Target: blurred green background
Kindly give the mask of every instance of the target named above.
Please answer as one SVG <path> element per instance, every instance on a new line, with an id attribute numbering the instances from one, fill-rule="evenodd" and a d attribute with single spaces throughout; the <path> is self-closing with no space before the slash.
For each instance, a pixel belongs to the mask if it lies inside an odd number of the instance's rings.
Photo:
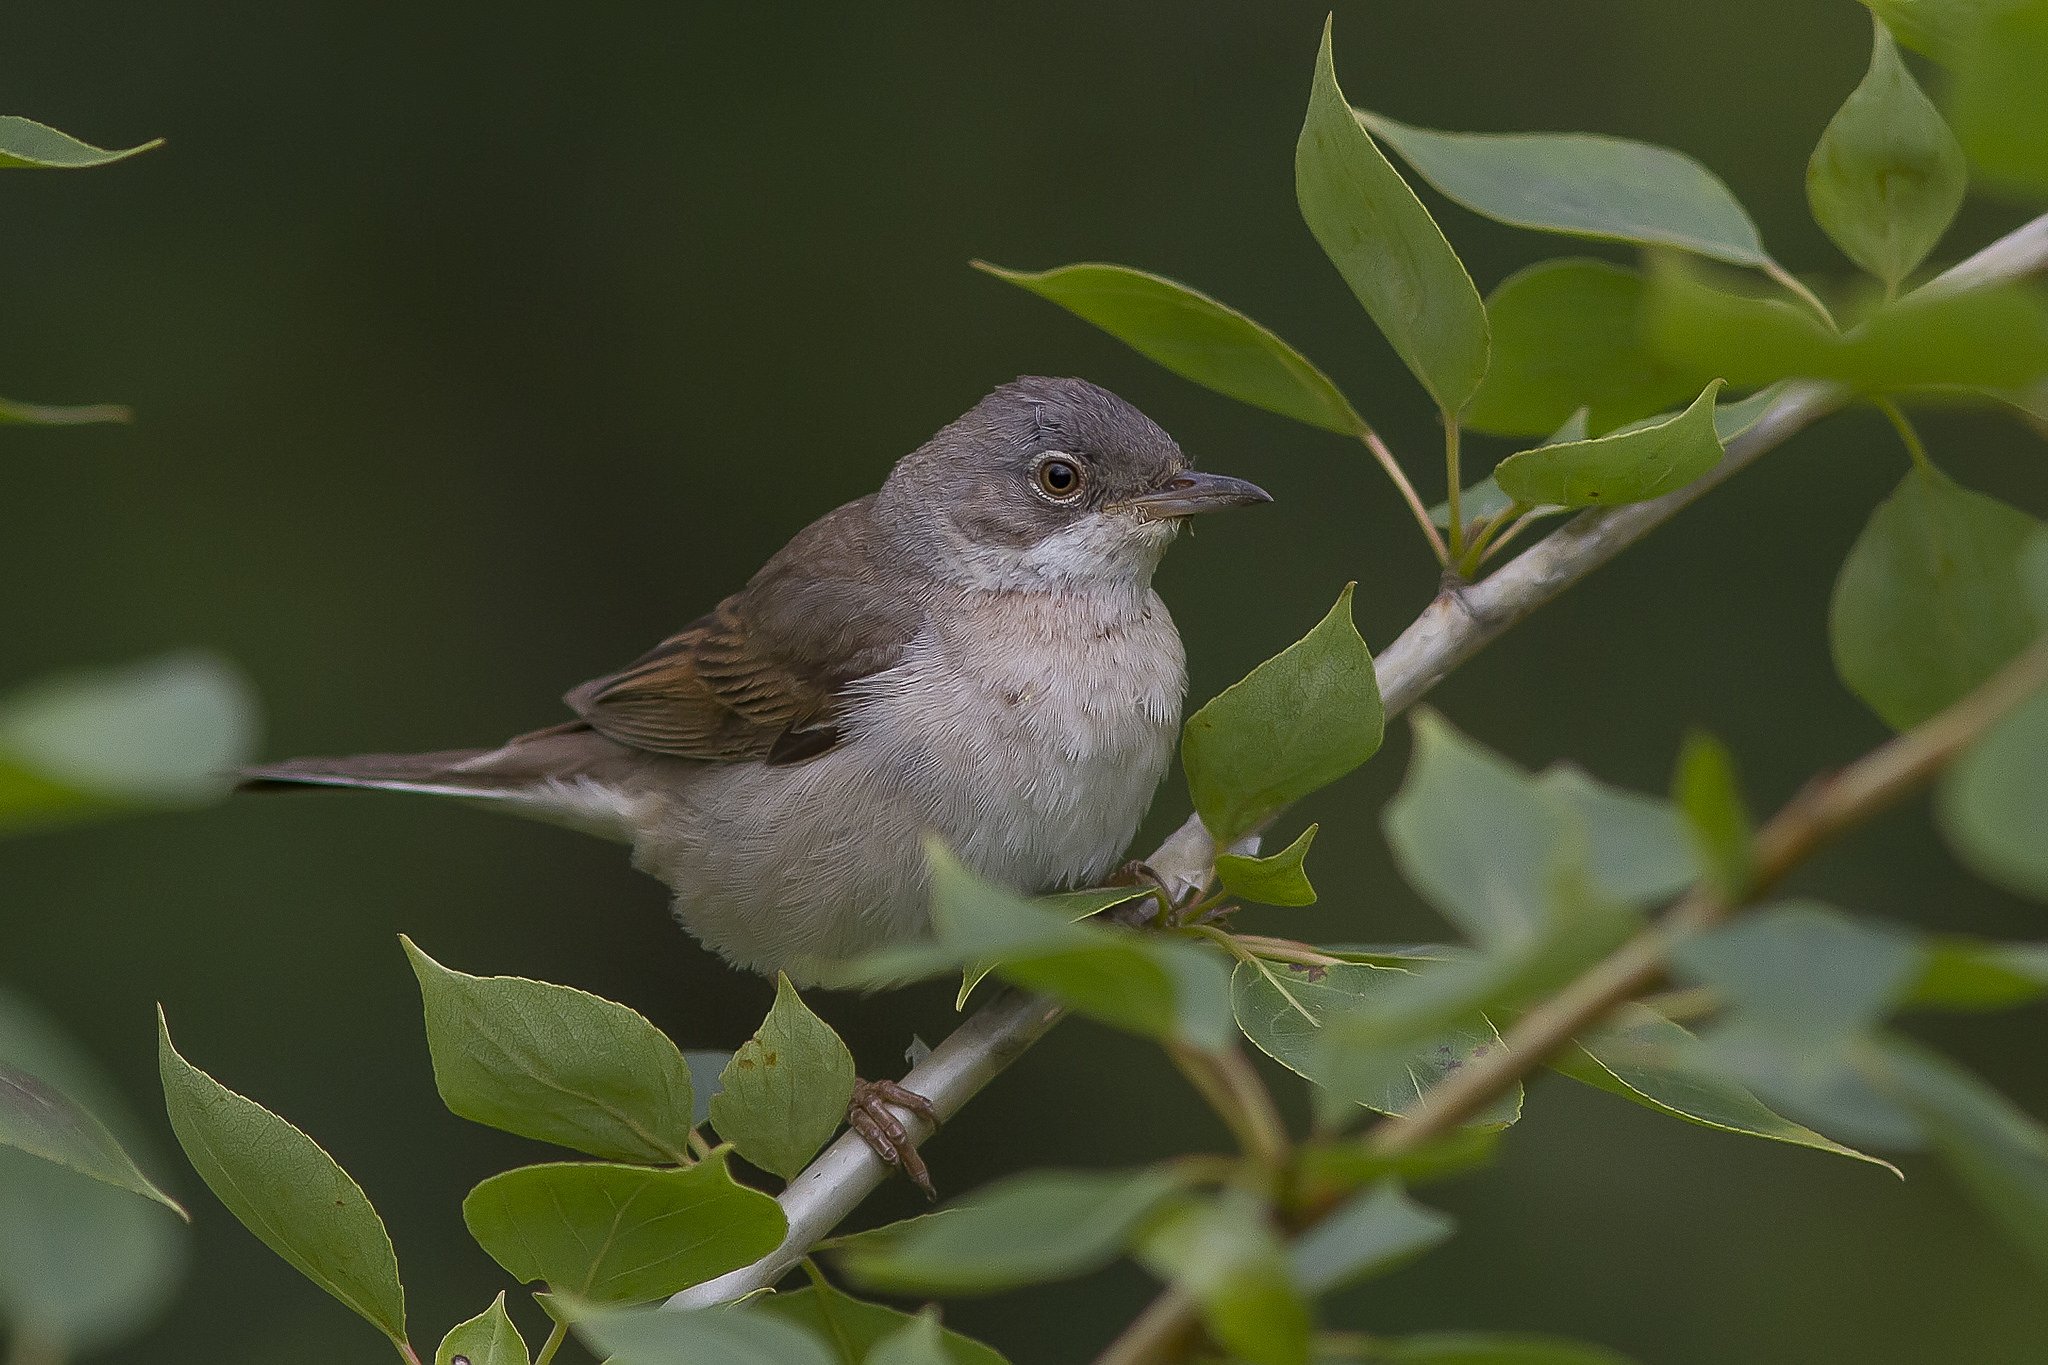
<path id="1" fill-rule="evenodd" d="M 1015 373 L 1083 374 L 1126 395 L 1176 433 L 1199 462 L 1265 484 L 1277 505 L 1208 525 L 1162 571 L 1201 700 L 1308 627 L 1352 577 L 1367 640 L 1387 642 L 1433 592 L 1432 563 L 1363 450 L 1181 383 L 1051 307 L 965 268 L 976 255 L 1020 268 L 1110 258 L 1193 282 L 1274 327 L 1338 377 L 1438 497 L 1428 405 L 1317 250 L 1293 208 L 1292 157 L 1322 5 L 713 5 L 133 5 L 75 0 L 9 8 L 0 104 L 109 147 L 163 135 L 170 145 L 120 167 L 0 182 L 0 392 L 28 400 L 132 402 L 134 427 L 5 432 L 0 684 L 196 643 L 240 659 L 267 701 L 269 755 L 482 743 L 556 719 L 563 687 L 622 663 L 730 590 L 807 519 L 876 485 L 893 459 Z M 555 978 L 633 1003 L 690 1046 L 733 1046 L 752 1030 L 770 990 L 723 968 L 670 924 L 662 891 L 607 845 L 422 799 L 265 799 L 0 843 L 1 979 L 54 1012 L 113 1073 L 159 1139 L 151 1162 L 196 1208 L 196 1262 L 177 1306 L 116 1362 L 379 1361 L 387 1348 L 242 1231 L 177 1160 L 157 1104 L 150 1007 L 164 1001 L 186 1055 L 322 1139 L 382 1207 L 398 1245 L 420 1340 L 480 1308 L 503 1279 L 463 1233 L 456 1205 L 470 1183 L 539 1149 L 447 1116 L 435 1099 L 399 930 L 454 967 Z M 1587 1336 L 1663 1365 L 2048 1359 L 2048 1295 L 1920 1162 L 1903 1185 L 1874 1168 L 1682 1126 L 1560 1081 L 1543 1082 L 1494 1170 L 1434 1193 L 1463 1223 L 1451 1246 L 1339 1304 L 1338 1320 L 1379 1330 L 1484 1325 Z M 1688 724 L 1726 735 L 1761 806 L 1883 737 L 1830 671 L 1822 622 L 1835 566 L 1906 460 L 1875 415 L 1849 414 L 1794 442 L 1488 650 L 1432 698 L 1462 727 L 1530 765 L 1574 757 L 1605 779 L 1657 790 Z M 1597 129 L 1686 148 L 1724 175 L 1795 269 L 1844 271 L 1804 213 L 1800 179 L 1812 140 L 1865 65 L 1868 21 L 1855 3 L 1377 3 L 1337 7 L 1338 67 L 1353 98 L 1411 122 L 1462 129 Z M 1067 1024 L 931 1144 L 940 1186 L 956 1194 L 1025 1164 L 1114 1165 L 1224 1141 L 1177 1075 L 1133 1039 Z M 1322 906 L 1269 918 L 1300 937 L 1398 940 L 1442 932 L 1390 868 L 1376 819 L 1406 760 L 1404 731 L 1363 772 L 1313 800 Z M 1964 876 L 1909 808 L 1814 865 L 1803 890 L 1926 926 L 2037 936 L 2039 916 Z M 1128 1268 L 1078 1284 L 956 1305 L 948 1319 L 1028 1362 L 1085 1359 L 1145 1300 L 1147 1280 Z M 1930 416 L 1935 454 L 1964 482 L 2046 513 L 2038 438 L 1990 417 Z M 820 1000 L 871 1075 L 899 1071 L 905 1042 L 950 1027 L 950 991 Z M 2048 1108 L 2039 1010 L 1942 1026 L 1942 1039 L 2038 1114 Z M 1510 232 L 1431 201 L 1483 290 L 1523 263 L 1585 246 Z M 1957 256 L 2022 218 L 2019 208 L 1972 204 L 1944 250 Z M 1162 790 L 1145 845 L 1187 809 L 1177 777 Z M 915 1208 L 907 1186 L 872 1201 L 875 1219 Z"/>

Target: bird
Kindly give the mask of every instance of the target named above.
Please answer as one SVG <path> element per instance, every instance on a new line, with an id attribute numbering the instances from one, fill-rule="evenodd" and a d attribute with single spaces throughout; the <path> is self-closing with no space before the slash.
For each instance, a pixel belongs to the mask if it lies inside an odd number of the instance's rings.
<path id="1" fill-rule="evenodd" d="M 1272 499 L 1253 482 L 1194 469 L 1176 441 L 1130 403 L 1083 379 L 1028 376 L 1001 385 L 894 465 L 879 489 L 825 514 L 798 533 L 738 591 L 628 665 L 567 692 L 568 719 L 490 748 L 294 759 L 243 770 L 245 788 L 349 787 L 450 796 L 629 843 L 635 864 L 669 886 L 681 925 L 732 965 L 810 985 L 833 963 L 929 933 L 927 838 L 936 838 L 981 878 L 1030 894 L 1095 884 L 1118 868 L 1172 757 L 1187 680 L 1183 642 L 1151 579 L 1188 517 Z M 881 1099 L 930 1116 L 929 1104 L 890 1082 L 864 1083 L 851 1117 L 884 1158 L 916 1155 Z"/>

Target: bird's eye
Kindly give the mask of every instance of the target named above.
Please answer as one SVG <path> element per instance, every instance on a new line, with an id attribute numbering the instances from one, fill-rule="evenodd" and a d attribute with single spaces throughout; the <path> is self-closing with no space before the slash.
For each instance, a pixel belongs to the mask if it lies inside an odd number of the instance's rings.
<path id="1" fill-rule="evenodd" d="M 1039 486 L 1046 495 L 1058 500 L 1066 500 L 1078 494 L 1082 480 L 1081 472 L 1073 462 L 1059 458 L 1050 458 L 1037 465 L 1036 475 Z"/>

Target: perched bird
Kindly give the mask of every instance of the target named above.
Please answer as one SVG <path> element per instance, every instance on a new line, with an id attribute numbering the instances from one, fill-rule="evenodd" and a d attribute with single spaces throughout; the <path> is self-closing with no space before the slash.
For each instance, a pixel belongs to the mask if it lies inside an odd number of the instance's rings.
<path id="1" fill-rule="evenodd" d="M 797 534 L 743 589 L 627 667 L 566 694 L 576 718 L 484 750 L 300 759 L 247 770 L 248 787 L 312 784 L 450 795 L 629 842 L 636 864 L 674 889 L 676 914 L 692 934 L 738 966 L 812 980 L 817 964 L 914 938 L 929 930 L 924 837 L 933 833 L 980 876 L 1030 893 L 1090 884 L 1117 868 L 1172 754 L 1185 687 L 1184 648 L 1150 578 L 1187 516 L 1271 499 L 1244 480 L 1196 471 L 1167 433 L 1123 400 L 1080 379 L 1024 378 L 1001 386 L 895 466 L 879 491 L 830 512 Z M 918 1109 L 906 1091 L 884 1097 Z"/>

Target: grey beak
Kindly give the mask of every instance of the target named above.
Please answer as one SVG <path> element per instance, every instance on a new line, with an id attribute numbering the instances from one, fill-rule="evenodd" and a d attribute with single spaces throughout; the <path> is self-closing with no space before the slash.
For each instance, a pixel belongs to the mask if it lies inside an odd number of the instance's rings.
<path id="1" fill-rule="evenodd" d="M 1155 490 L 1125 500 L 1121 505 L 1138 510 L 1152 520 L 1177 518 L 1239 506 L 1272 501 L 1271 495 L 1251 482 L 1228 476 L 1189 469 Z"/>

